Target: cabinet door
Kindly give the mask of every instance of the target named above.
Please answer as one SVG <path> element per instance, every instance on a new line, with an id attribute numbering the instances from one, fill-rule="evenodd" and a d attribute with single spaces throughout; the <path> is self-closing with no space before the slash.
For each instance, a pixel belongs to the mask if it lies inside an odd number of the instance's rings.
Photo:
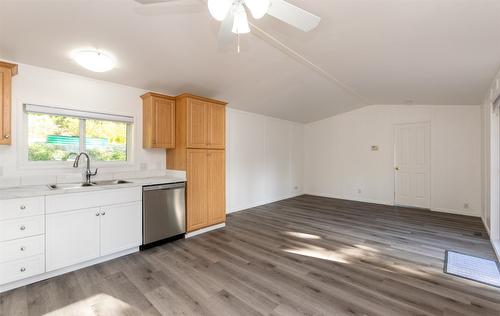
<path id="1" fill-rule="evenodd" d="M 161 98 L 153 98 L 154 120 L 153 147 L 160 148 L 175 148 L 175 101 Z"/>
<path id="2" fill-rule="evenodd" d="M 187 232 L 208 226 L 207 205 L 207 150 L 193 149 L 188 149 L 187 152 L 187 227 Z"/>
<path id="3" fill-rule="evenodd" d="M 212 149 L 225 149 L 225 107 L 224 105 L 209 103 L 208 106 L 208 147 Z"/>
<path id="4" fill-rule="evenodd" d="M 211 225 L 224 222 L 226 214 L 225 189 L 225 150 L 208 150 L 207 164 L 208 180 L 208 224 Z"/>
<path id="5" fill-rule="evenodd" d="M 100 213 L 98 208 L 93 208 L 89 209 L 84 209 L 76 211 L 70 211 L 46 215 L 46 265 L 47 271 L 51 271 L 93 259 L 99 257 L 99 246 L 100 234 L 99 230 L 100 222 Z"/>
<path id="6" fill-rule="evenodd" d="M 207 103 L 199 100 L 193 99 L 187 99 L 187 148 L 207 148 Z"/>
<path id="7" fill-rule="evenodd" d="M 101 256 L 112 254 L 120 251 L 130 249 L 141 245 L 142 237 L 142 202 L 134 202 L 130 203 L 101 207 L 101 250 L 100 252 Z"/>
<path id="8" fill-rule="evenodd" d="M 11 77 L 12 79 L 11 69 L 2 67 L 0 67 L 0 145 L 7 145 L 11 144 Z"/>

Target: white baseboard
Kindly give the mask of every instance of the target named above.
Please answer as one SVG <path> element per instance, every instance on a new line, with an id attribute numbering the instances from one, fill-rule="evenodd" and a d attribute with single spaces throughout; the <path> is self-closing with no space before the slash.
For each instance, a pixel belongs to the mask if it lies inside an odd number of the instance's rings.
<path id="1" fill-rule="evenodd" d="M 355 196 L 350 196 L 331 194 L 327 193 L 315 192 L 312 192 L 308 193 L 303 193 L 308 195 L 324 197 L 338 199 L 353 201 L 369 203 L 386 205 L 390 206 L 394 206 L 394 202 L 393 201 L 383 200 L 372 199 L 363 197 Z"/>
<path id="2" fill-rule="evenodd" d="M 325 197 L 339 199 L 354 201 L 386 205 L 391 206 L 395 206 L 394 201 L 373 199 L 362 197 L 356 196 L 338 195 L 325 193 L 311 192 L 309 193 L 304 193 L 309 195 Z M 481 212 L 476 210 L 470 210 L 466 211 L 462 210 L 458 210 L 442 208 L 431 207 L 430 211 L 438 212 L 454 214 L 471 216 L 476 217 L 481 217 Z"/>
<path id="3" fill-rule="evenodd" d="M 188 238 L 193 237 L 202 234 L 207 233 L 207 232 L 222 228 L 226 226 L 225 223 L 222 223 L 207 227 L 185 234 L 185 238 Z"/>
<path id="4" fill-rule="evenodd" d="M 500 240 L 494 240 L 492 239 L 490 240 L 497 257 L 497 258 L 500 262 Z"/>
<path id="5" fill-rule="evenodd" d="M 95 259 L 74 265 L 56 270 L 48 272 L 17 281 L 5 284 L 0 286 L 0 293 L 4 292 L 20 287 L 37 282 L 60 275 L 77 270 L 97 264 L 107 261 L 130 254 L 139 251 L 139 247 L 135 247 L 130 249 L 106 256 Z"/>
<path id="6" fill-rule="evenodd" d="M 278 198 L 274 198 L 269 200 L 253 202 L 254 203 L 249 203 L 245 205 L 241 206 L 237 206 L 237 207 L 233 209 L 229 209 L 227 213 L 228 214 L 246 210 L 252 208 L 267 204 L 268 204 L 283 200 L 299 196 L 305 194 L 301 192 L 299 192 L 294 194 L 283 196 Z"/>
<path id="7" fill-rule="evenodd" d="M 431 208 L 431 211 L 437 212 L 448 213 L 453 214 L 470 216 L 477 217 L 481 217 L 481 213 L 480 211 L 472 210 L 465 211 L 465 210 L 446 209 L 444 208 L 433 208 L 435 207 Z"/>
<path id="8" fill-rule="evenodd" d="M 488 233 L 489 237 L 491 233 L 490 234 L 490 229 L 486 223 L 484 218 L 482 215 L 481 218 L 483 224 L 485 228 Z"/>

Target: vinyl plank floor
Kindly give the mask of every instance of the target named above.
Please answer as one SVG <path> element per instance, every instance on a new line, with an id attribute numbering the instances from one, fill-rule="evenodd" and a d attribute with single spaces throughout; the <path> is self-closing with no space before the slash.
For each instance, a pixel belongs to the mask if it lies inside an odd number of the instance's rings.
<path id="1" fill-rule="evenodd" d="M 228 215 L 225 228 L 185 240 L 181 240 L 0 294 L 0 315 L 385 315 L 500 315 L 500 289 L 449 275 L 443 273 L 444 252 L 448 249 L 488 258 L 495 258 L 488 236 L 479 218 L 400 207 L 395 207 L 304 195 Z"/>

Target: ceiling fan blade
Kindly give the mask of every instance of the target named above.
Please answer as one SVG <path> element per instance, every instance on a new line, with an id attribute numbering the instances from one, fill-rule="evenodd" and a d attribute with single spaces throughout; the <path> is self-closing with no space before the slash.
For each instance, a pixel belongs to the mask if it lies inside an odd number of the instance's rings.
<path id="1" fill-rule="evenodd" d="M 219 30 L 218 37 L 218 43 L 219 49 L 226 47 L 233 41 L 233 36 L 232 29 L 234 21 L 234 16 L 232 8 L 224 20 L 222 22 Z"/>
<path id="2" fill-rule="evenodd" d="M 134 0 L 137 2 L 141 4 L 147 5 L 150 4 L 157 4 L 159 3 L 174 2 L 179 0 Z"/>
<path id="3" fill-rule="evenodd" d="M 310 31 L 316 27 L 320 23 L 321 18 L 309 12 L 291 4 L 283 0 L 272 0 L 271 5 L 267 13 L 268 14 L 289 24 L 301 30 L 306 32 Z"/>

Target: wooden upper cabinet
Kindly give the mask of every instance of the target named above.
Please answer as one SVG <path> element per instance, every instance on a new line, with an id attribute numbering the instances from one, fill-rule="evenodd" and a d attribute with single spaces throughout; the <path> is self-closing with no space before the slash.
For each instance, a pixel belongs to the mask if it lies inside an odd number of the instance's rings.
<path id="1" fill-rule="evenodd" d="M 188 148 L 225 149 L 225 109 L 226 103 L 205 98 L 188 95 L 182 95 L 176 98 L 184 99 L 186 103 L 187 129 L 187 139 L 186 144 Z"/>
<path id="2" fill-rule="evenodd" d="M 207 118 L 207 112 L 208 108 L 206 102 L 200 100 L 189 98 L 187 101 L 187 148 L 207 148 L 208 136 L 207 129 L 208 125 Z"/>
<path id="3" fill-rule="evenodd" d="M 208 148 L 215 149 L 225 149 L 225 105 L 209 103 L 207 104 L 208 110 Z"/>
<path id="4" fill-rule="evenodd" d="M 176 139 L 175 138 L 175 98 L 155 93 L 148 93 L 140 97 L 143 99 L 143 148 L 163 148 L 170 149 L 175 148 Z"/>
<path id="5" fill-rule="evenodd" d="M 0 145 L 9 145 L 12 143 L 11 126 L 11 122 L 12 102 L 11 98 L 12 90 L 12 77 L 17 74 L 17 65 L 4 62 L 0 62 Z"/>

